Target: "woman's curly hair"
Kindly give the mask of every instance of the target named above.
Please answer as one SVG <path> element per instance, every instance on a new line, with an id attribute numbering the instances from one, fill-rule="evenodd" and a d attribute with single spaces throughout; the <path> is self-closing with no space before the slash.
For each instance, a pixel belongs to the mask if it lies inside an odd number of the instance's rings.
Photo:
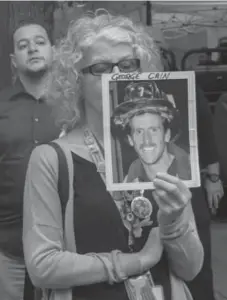
<path id="1" fill-rule="evenodd" d="M 77 20 L 70 23 L 66 36 L 58 42 L 54 49 L 54 57 L 50 82 L 46 93 L 49 104 L 53 105 L 55 113 L 56 120 L 59 126 L 64 127 L 70 130 L 83 121 L 83 96 L 81 92 L 81 81 L 82 75 L 80 71 L 80 63 L 85 50 L 93 44 L 101 35 L 112 42 L 128 42 L 132 47 L 135 53 L 136 57 L 142 61 L 146 61 L 146 65 L 150 70 L 159 71 L 157 66 L 160 66 L 160 57 L 158 49 L 152 37 L 146 30 L 144 26 L 135 23 L 130 19 L 124 16 L 116 16 L 112 15 L 105 10 L 100 9 L 93 12 L 89 12 Z"/>

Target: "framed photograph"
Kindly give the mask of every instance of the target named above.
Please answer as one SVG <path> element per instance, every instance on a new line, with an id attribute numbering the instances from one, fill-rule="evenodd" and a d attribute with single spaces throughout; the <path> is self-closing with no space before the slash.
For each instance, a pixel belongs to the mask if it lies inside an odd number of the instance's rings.
<path id="1" fill-rule="evenodd" d="M 195 75 L 193 71 L 186 71 L 184 72 L 126 73 L 106 74 L 102 76 L 103 121 L 104 131 L 104 143 L 106 178 L 107 190 L 111 191 L 132 190 L 140 190 L 153 189 L 154 187 L 152 182 L 158 172 L 166 172 L 183 180 L 188 187 L 196 187 L 200 186 L 200 175 L 198 153 L 197 124 L 195 82 Z"/>

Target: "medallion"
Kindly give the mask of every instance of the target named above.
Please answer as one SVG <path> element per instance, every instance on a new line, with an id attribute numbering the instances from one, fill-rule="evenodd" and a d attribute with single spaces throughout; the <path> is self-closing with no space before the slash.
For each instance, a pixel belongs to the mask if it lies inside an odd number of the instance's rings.
<path id="1" fill-rule="evenodd" d="M 135 216 L 141 219 L 145 219 L 150 217 L 152 213 L 153 209 L 151 202 L 147 198 L 142 195 L 141 195 L 134 198 L 131 203 L 131 209 Z"/>

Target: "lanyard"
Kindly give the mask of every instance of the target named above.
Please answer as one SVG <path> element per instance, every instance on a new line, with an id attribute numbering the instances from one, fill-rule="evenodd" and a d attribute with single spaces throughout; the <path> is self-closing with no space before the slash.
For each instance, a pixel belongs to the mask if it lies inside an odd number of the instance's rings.
<path id="1" fill-rule="evenodd" d="M 90 130 L 89 128 L 85 128 L 84 131 L 84 141 L 86 145 L 87 146 L 91 157 L 97 168 L 98 173 L 99 172 L 102 179 L 105 184 L 106 184 L 105 171 L 105 165 L 104 156 L 94 136 Z"/>

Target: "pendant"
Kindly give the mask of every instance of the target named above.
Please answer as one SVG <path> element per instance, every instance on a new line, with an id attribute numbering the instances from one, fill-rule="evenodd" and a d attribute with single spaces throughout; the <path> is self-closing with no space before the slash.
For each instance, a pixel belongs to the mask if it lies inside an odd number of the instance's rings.
<path id="1" fill-rule="evenodd" d="M 131 209 L 135 216 L 141 219 L 145 219 L 150 217 L 152 213 L 153 209 L 151 202 L 147 198 L 143 196 L 143 192 L 145 191 L 141 191 L 141 195 L 134 198 L 131 203 Z"/>

